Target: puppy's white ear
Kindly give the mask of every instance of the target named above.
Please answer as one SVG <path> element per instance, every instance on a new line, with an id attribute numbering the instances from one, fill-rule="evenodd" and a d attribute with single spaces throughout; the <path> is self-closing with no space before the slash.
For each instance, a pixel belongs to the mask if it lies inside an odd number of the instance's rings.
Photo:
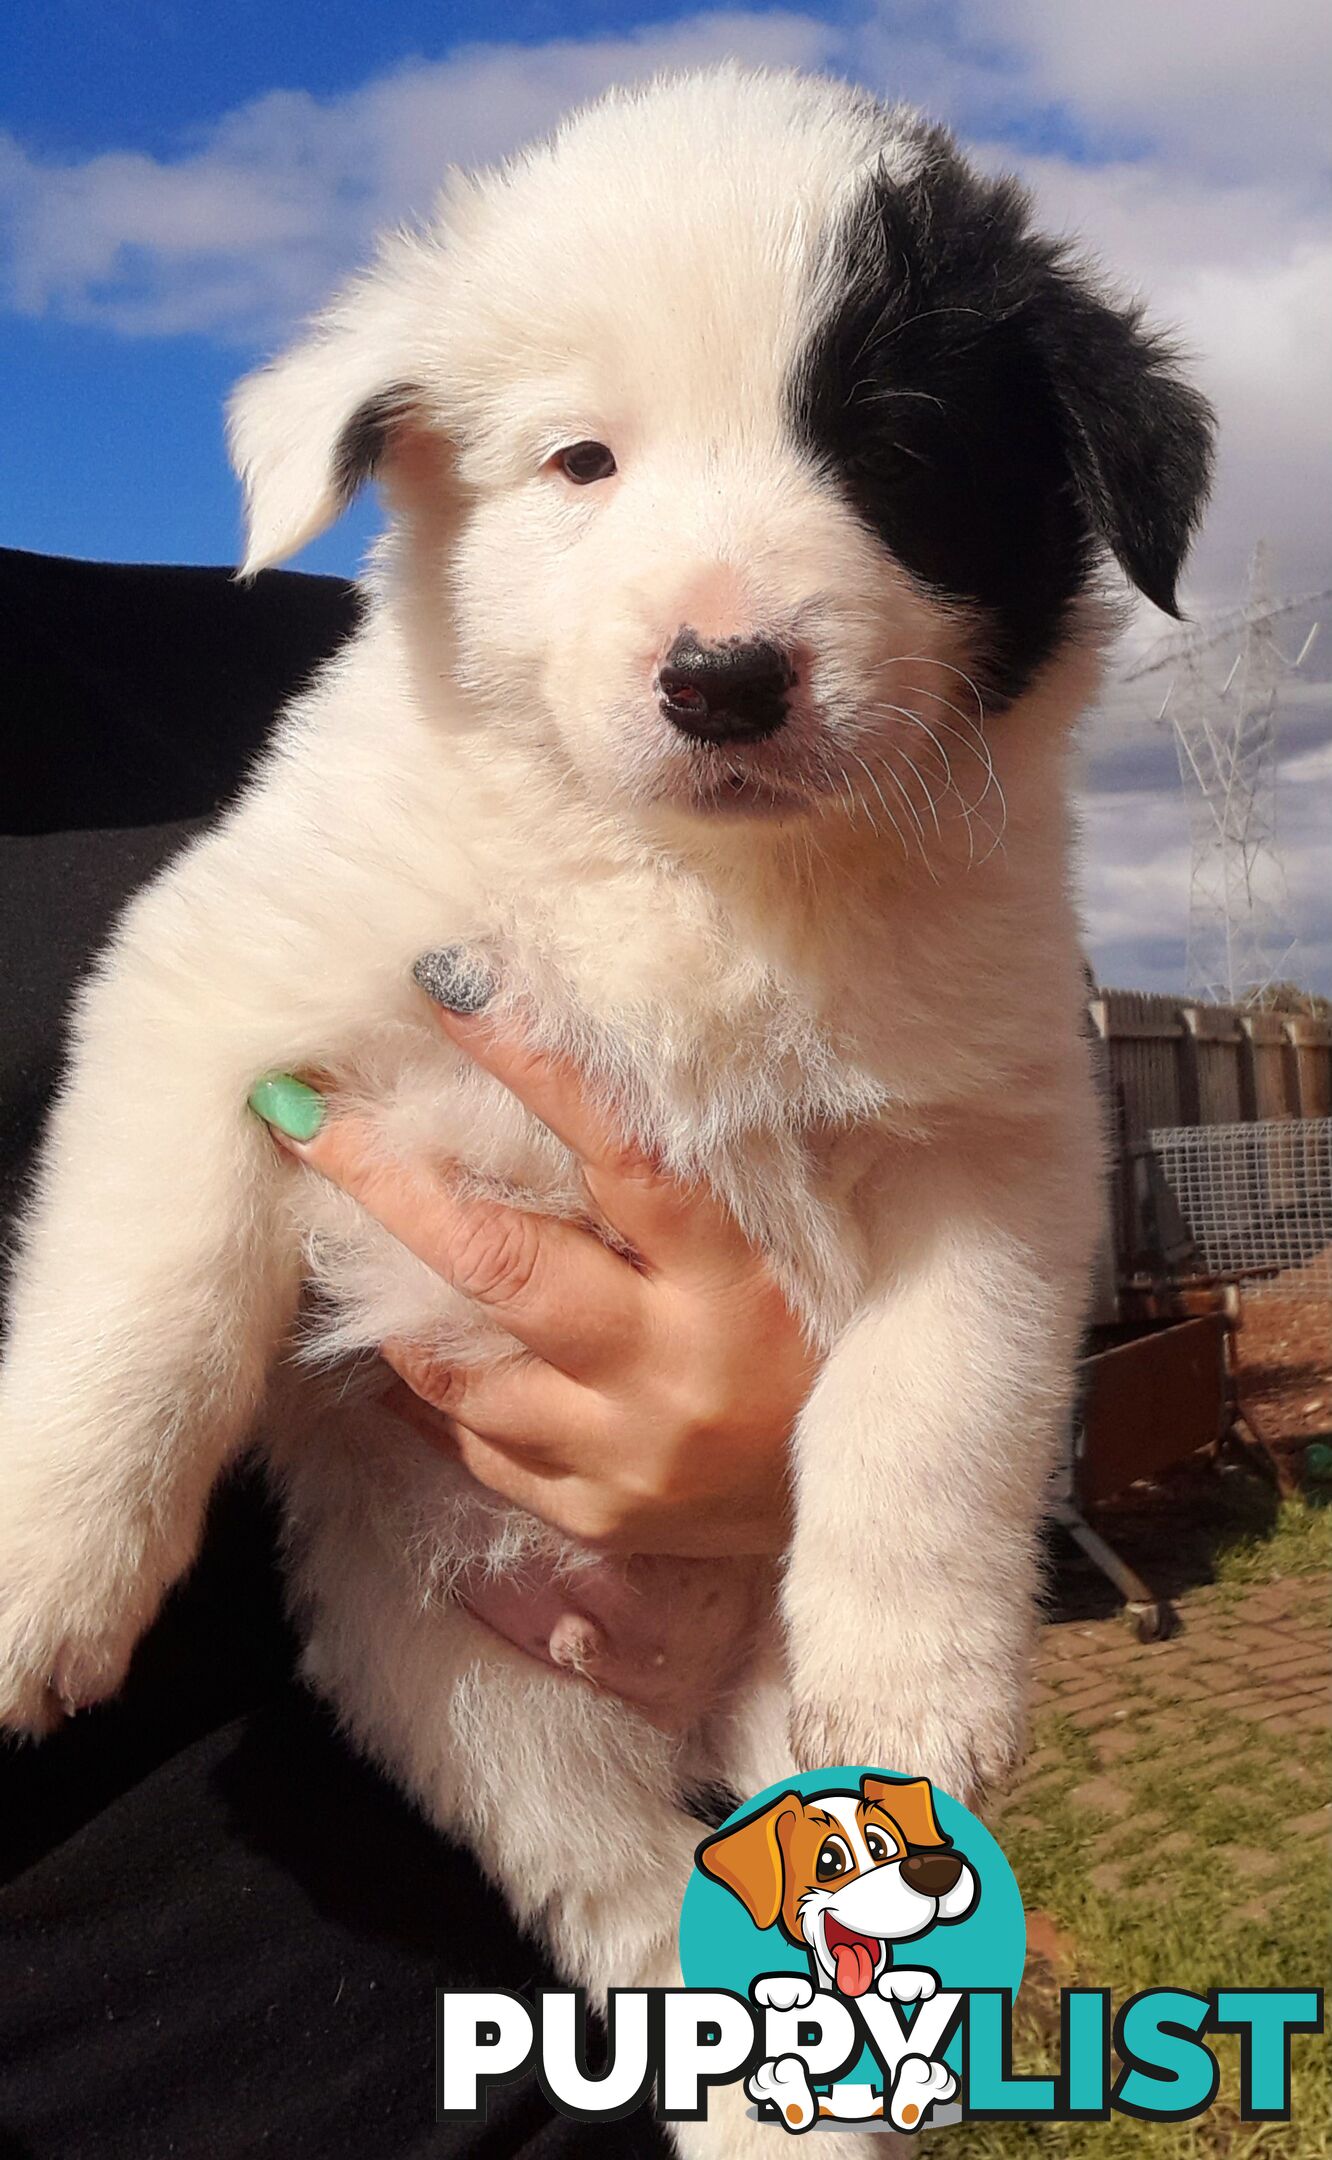
<path id="1" fill-rule="evenodd" d="M 241 576 L 247 578 L 296 552 L 330 525 L 348 506 L 381 458 L 393 426 L 419 407 L 421 394 L 409 377 L 411 340 L 402 298 L 382 272 L 352 287 L 315 325 L 307 339 L 240 382 L 228 405 L 228 435 L 231 457 L 245 490 L 247 541 Z"/>

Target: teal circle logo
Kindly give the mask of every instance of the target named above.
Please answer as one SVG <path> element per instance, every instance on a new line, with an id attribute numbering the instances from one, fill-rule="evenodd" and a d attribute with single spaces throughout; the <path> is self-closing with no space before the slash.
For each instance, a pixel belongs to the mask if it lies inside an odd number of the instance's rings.
<path id="1" fill-rule="evenodd" d="M 982 1988 L 1018 1991 L 1026 1960 L 1026 1921 L 1017 1881 L 995 1837 L 964 1806 L 926 1780 L 864 1767 L 844 1767 L 792 1776 L 749 1799 L 701 1842 L 680 1915 L 680 1957 L 685 1984 L 796 2006 L 839 1998 L 848 2007 L 892 2005 L 911 2030 L 927 2006 L 921 1998 L 932 1975 L 931 1993 Z M 837 2079 L 842 2088 L 882 2081 L 882 2069 L 867 2048 Z M 959 2042 L 955 2035 L 937 2056 L 956 2073 Z M 769 1979 L 773 1975 L 799 1976 L 807 1985 L 798 1990 Z M 940 2073 L 934 2090 L 948 2098 L 948 2080 Z"/>

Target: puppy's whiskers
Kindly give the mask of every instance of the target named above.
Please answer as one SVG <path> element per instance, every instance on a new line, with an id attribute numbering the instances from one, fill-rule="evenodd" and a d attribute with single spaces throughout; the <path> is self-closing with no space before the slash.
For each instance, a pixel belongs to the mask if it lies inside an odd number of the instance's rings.
<path id="1" fill-rule="evenodd" d="M 920 787 L 935 830 L 936 837 L 942 839 L 942 832 L 934 794 L 922 772 L 904 748 L 899 745 L 894 747 L 910 775 L 915 779 Z"/>
<path id="2" fill-rule="evenodd" d="M 966 798 L 957 782 L 951 760 L 935 729 L 918 715 L 903 707 L 889 705 L 878 709 L 902 720 L 925 736 L 938 757 L 943 773 L 942 795 L 953 797 L 968 834 L 968 869 L 975 867 L 974 821 L 978 806 L 990 788 L 988 776 L 974 801 Z M 935 798 L 919 768 L 902 746 L 896 745 L 897 750 L 926 790 L 929 797 L 937 831 L 942 835 Z M 983 767 L 988 762 L 973 745 L 958 737 L 964 748 L 981 757 Z M 943 732 L 956 735 L 957 731 L 945 727 Z"/>
<path id="3" fill-rule="evenodd" d="M 918 661 L 944 668 L 966 685 L 976 702 L 977 720 L 940 693 L 916 682 L 903 685 L 905 691 L 936 703 L 952 714 L 957 726 L 939 719 L 932 725 L 920 713 L 897 702 L 883 701 L 870 709 L 882 715 L 892 714 L 926 736 L 943 767 L 943 793 L 953 795 L 968 830 L 968 868 L 982 866 L 1002 844 L 1007 822 L 1007 803 L 982 726 L 985 705 L 978 687 L 971 677 L 950 662 L 935 661 L 926 655 L 895 656 L 882 664 L 877 672 Z M 970 800 L 963 791 L 941 736 L 946 736 L 978 762 L 983 784 Z M 998 827 L 980 812 L 991 793 L 996 796 L 999 812 Z M 975 827 L 988 834 L 990 844 L 978 860 L 976 852 Z M 907 759 L 918 780 L 924 777 L 911 759 Z"/>
<path id="4" fill-rule="evenodd" d="M 976 704 L 976 726 L 982 726 L 986 716 L 983 696 L 973 678 L 955 664 L 932 655 L 921 654 L 894 655 L 884 666 L 903 666 L 911 664 L 934 666 L 958 677 L 971 692 Z M 928 692 L 924 694 L 934 696 L 938 693 Z"/>
<path id="5" fill-rule="evenodd" d="M 890 815 L 887 802 L 869 767 L 854 751 L 852 755 L 855 761 L 865 773 L 886 815 Z"/>
<path id="6" fill-rule="evenodd" d="M 981 764 L 985 775 L 985 784 L 969 810 L 992 835 L 992 844 L 981 862 L 988 861 L 989 857 L 1002 842 L 1007 823 L 1007 803 L 989 745 L 979 724 L 973 721 L 939 693 L 917 685 L 906 685 L 907 689 L 941 704 L 955 716 L 968 733 L 964 739 Z M 999 824 L 996 829 L 986 818 L 979 817 L 980 808 L 992 791 L 997 798 L 999 811 Z M 979 693 L 969 677 L 962 676 L 975 693 L 980 704 Z M 955 730 L 940 722 L 946 733 L 955 734 Z M 916 716 L 919 725 L 925 727 L 925 722 Z"/>
<path id="7" fill-rule="evenodd" d="M 823 777 L 829 789 L 822 802 L 821 809 L 825 819 L 830 812 L 834 799 L 833 789 L 838 788 L 844 793 L 851 821 L 855 823 L 857 811 L 863 809 L 871 831 L 877 834 L 880 828 L 869 806 L 856 789 L 849 773 L 843 765 L 825 765 Z M 889 823 L 906 859 L 910 859 L 910 850 L 905 836 L 886 799 L 876 785 L 876 791 Z M 857 759 L 871 781 L 872 776 L 862 760 Z"/>
<path id="8" fill-rule="evenodd" d="M 900 799 L 915 830 L 919 844 L 922 862 L 933 877 L 934 873 L 927 854 L 925 829 L 910 793 L 886 758 L 882 756 L 878 760 L 882 773 Z M 864 759 L 853 753 L 857 761 L 873 780 Z M 882 795 L 875 782 L 877 792 L 883 800 Z"/>
<path id="9" fill-rule="evenodd" d="M 921 862 L 933 883 L 938 884 L 938 876 L 928 851 L 925 827 L 916 809 L 912 795 L 890 761 L 894 747 L 905 758 L 899 746 L 882 745 L 871 753 L 883 774 L 903 803 L 913 823 L 918 839 Z M 918 770 L 908 758 L 904 760 L 922 788 L 937 837 L 942 838 L 941 829 L 930 791 Z"/>

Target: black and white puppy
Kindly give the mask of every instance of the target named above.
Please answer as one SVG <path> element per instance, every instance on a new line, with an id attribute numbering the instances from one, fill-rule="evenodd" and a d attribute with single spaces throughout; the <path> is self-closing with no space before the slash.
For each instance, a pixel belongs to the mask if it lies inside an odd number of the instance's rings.
<path id="1" fill-rule="evenodd" d="M 232 415 L 256 572 L 315 536 L 374 471 L 393 513 L 358 635 L 289 710 L 241 802 L 133 905 L 86 985 L 19 1266 L 0 1410 L 0 1719 L 27 1730 L 116 1685 L 137 1635 L 190 1557 L 220 1467 L 257 1432 L 285 1493 L 308 1676 L 439 1824 L 465 1836 L 569 1975 L 592 1988 L 671 1981 L 675 1922 L 699 1829 L 675 1795 L 699 1775 L 750 1792 L 796 1764 L 887 1763 L 973 1802 L 1019 1755 L 1042 1494 L 1065 1412 L 1097 1206 L 1099 1137 L 1083 1044 L 1065 790 L 1071 725 L 1093 692 L 1110 617 L 1096 582 L 1108 557 L 1167 609 L 1208 476 L 1209 416 L 1160 341 L 1030 226 L 1021 189 L 974 172 L 939 128 L 834 83 L 724 68 L 609 97 L 501 172 L 454 182 L 428 226 L 396 237 L 288 355 L 242 384 Z M 422 951 L 458 945 L 497 979 L 495 1010 L 579 1061 L 668 1167 L 704 1176 L 768 1254 L 826 1359 L 794 1440 L 795 1535 L 779 1581 L 741 1563 L 637 1564 L 629 1580 L 674 1616 L 670 1654 L 691 1706 L 676 1732 L 519 1655 L 456 1595 L 467 1569 L 565 1581 L 595 1559 L 487 1497 L 373 1403 L 280 1365 L 303 1277 L 314 1285 L 319 1354 L 344 1360 L 396 1335 L 456 1360 L 512 1356 L 501 1305 L 447 1288 L 317 1177 L 282 1158 L 243 1105 L 261 1072 L 312 1066 L 375 1123 L 388 1156 L 427 1150 L 555 1212 L 587 1213 L 568 1154 L 423 1020 L 410 968 Z M 677 2132 L 687 2153 L 740 2155 L 752 2126 L 724 2116 Z"/>

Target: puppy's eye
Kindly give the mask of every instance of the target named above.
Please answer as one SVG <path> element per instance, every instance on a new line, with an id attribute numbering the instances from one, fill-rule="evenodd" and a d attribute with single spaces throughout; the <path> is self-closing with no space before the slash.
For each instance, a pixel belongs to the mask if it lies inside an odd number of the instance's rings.
<path id="1" fill-rule="evenodd" d="M 587 485 L 613 476 L 617 470 L 615 457 L 607 445 L 594 441 L 581 441 L 559 452 L 554 461 L 557 467 L 569 480 L 579 485 Z"/>
<path id="2" fill-rule="evenodd" d="M 866 1846 L 876 1865 L 885 1863 L 894 1857 L 894 1851 L 885 1835 L 879 1830 L 873 1827 L 868 1827 L 865 1832 Z"/>
<path id="3" fill-rule="evenodd" d="M 816 1860 L 816 1878 L 821 1882 L 834 1879 L 847 1872 L 852 1866 L 851 1852 L 843 1839 L 832 1835 L 823 1842 Z"/>

